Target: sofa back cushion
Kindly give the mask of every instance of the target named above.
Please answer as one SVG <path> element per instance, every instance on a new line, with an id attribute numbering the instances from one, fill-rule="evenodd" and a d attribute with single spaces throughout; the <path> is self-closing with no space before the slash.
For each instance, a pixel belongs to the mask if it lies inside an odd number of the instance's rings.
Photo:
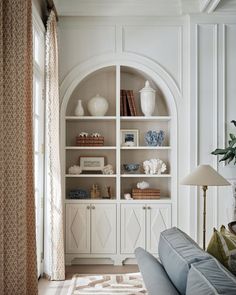
<path id="1" fill-rule="evenodd" d="M 152 255 L 140 247 L 135 250 L 135 254 L 138 264 L 140 270 L 142 274 L 144 281 L 146 287 L 149 295 L 157 295 L 155 294 L 162 295 L 179 295 L 179 293 L 173 285 L 165 271 L 164 268 L 156 258 Z"/>
<path id="2" fill-rule="evenodd" d="M 195 263 L 192 264 L 188 275 L 187 284 L 186 295 L 197 295 L 202 294 L 215 295 L 219 294 L 236 295 L 236 280 L 235 276 L 228 271 L 224 266 L 219 263 L 216 259 L 213 258 L 211 259 Z"/>
<path id="3" fill-rule="evenodd" d="M 172 282 L 181 294 L 185 294 L 186 290 L 187 278 L 190 267 L 192 263 L 213 258 L 209 254 L 202 250 L 190 237 L 180 230 L 175 227 L 164 231 L 160 234 L 159 247 L 159 257 L 168 275 Z"/>

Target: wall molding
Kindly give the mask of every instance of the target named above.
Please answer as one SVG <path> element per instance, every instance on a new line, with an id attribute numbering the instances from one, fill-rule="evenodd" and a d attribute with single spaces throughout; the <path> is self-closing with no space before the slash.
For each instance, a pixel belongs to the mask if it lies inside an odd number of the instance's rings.
<path id="1" fill-rule="evenodd" d="M 138 55 L 152 60 L 164 69 L 171 77 L 175 82 L 180 92 L 184 91 L 183 90 L 183 25 L 177 24 L 168 24 L 170 25 L 162 24 L 156 24 L 148 25 L 150 24 L 142 25 L 135 25 L 131 24 L 133 25 L 124 25 L 122 28 L 122 51 L 125 53 L 137 54 Z M 126 33 L 125 29 L 130 27 L 137 27 L 144 28 L 144 27 L 148 28 L 150 27 L 154 28 L 159 27 L 170 27 L 177 28 L 178 30 L 178 55 L 177 53 L 178 58 L 177 65 L 178 63 L 178 67 L 177 80 L 170 71 L 162 64 L 157 60 L 149 57 L 142 53 L 126 49 L 125 37 Z"/>

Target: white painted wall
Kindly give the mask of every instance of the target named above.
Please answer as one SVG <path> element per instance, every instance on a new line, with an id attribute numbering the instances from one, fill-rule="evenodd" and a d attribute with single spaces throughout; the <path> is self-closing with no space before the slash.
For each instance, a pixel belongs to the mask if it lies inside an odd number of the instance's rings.
<path id="1" fill-rule="evenodd" d="M 177 182 L 199 163 L 210 163 L 227 177 L 232 178 L 235 174 L 236 169 L 218 165 L 217 159 L 209 154 L 213 149 L 224 144 L 229 130 L 229 125 L 224 123 L 236 118 L 236 85 L 234 71 L 236 67 L 236 57 L 235 53 L 236 43 L 236 17 L 208 16 L 197 15 L 189 17 L 112 17 L 61 17 L 59 23 L 59 53 L 60 79 L 61 83 L 75 67 L 89 60 L 108 55 L 121 56 L 130 53 L 138 55 L 163 67 L 175 84 L 180 94 L 176 103 L 178 110 L 178 169 Z M 179 186 L 178 193 L 178 226 L 197 239 L 201 234 L 201 220 L 198 220 L 198 209 L 202 203 L 197 201 L 196 190 L 187 187 Z M 208 223 L 209 229 L 226 221 L 226 206 L 225 199 L 229 199 L 231 189 L 222 189 L 218 192 L 214 189 L 209 189 L 208 208 Z"/>

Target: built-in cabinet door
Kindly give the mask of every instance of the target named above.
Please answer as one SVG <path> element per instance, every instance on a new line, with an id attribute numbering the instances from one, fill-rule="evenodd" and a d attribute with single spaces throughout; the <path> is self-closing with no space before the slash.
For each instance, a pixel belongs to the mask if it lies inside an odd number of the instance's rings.
<path id="1" fill-rule="evenodd" d="M 171 205 L 169 204 L 147 204 L 146 207 L 146 227 L 147 233 L 146 231 L 147 242 L 146 247 L 147 251 L 151 252 L 152 253 L 158 253 L 158 246 L 160 233 L 164 230 L 170 227 L 171 227 Z"/>
<path id="2" fill-rule="evenodd" d="M 66 253 L 90 253 L 90 204 L 66 204 Z"/>
<path id="3" fill-rule="evenodd" d="M 91 226 L 92 230 L 91 241 L 91 253 L 95 254 L 98 253 L 112 253 L 110 254 L 116 253 L 116 204 L 91 204 Z"/>
<path id="4" fill-rule="evenodd" d="M 145 248 L 145 204 L 122 204 L 121 207 L 121 253 L 128 254 L 133 254 L 136 247 L 141 247 Z"/>

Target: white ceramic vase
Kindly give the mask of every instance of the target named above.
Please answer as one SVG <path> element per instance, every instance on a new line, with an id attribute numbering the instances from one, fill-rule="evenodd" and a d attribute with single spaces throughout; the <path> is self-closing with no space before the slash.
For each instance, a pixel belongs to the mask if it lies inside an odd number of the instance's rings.
<path id="1" fill-rule="evenodd" d="M 75 111 L 75 115 L 78 116 L 83 116 L 84 114 L 84 109 L 82 105 L 82 100 L 79 99 L 77 103 L 77 105 Z"/>
<path id="2" fill-rule="evenodd" d="M 141 109 L 144 115 L 147 116 L 152 116 L 153 113 L 155 108 L 155 93 L 156 91 L 152 88 L 151 87 L 149 81 L 146 81 L 145 83 L 145 87 L 141 90 L 140 91 Z"/>
<path id="3" fill-rule="evenodd" d="M 98 93 L 96 96 L 90 99 L 87 106 L 90 114 L 93 116 L 104 116 L 108 110 L 109 105 L 107 100 L 105 99 L 107 98 L 101 97 Z"/>

